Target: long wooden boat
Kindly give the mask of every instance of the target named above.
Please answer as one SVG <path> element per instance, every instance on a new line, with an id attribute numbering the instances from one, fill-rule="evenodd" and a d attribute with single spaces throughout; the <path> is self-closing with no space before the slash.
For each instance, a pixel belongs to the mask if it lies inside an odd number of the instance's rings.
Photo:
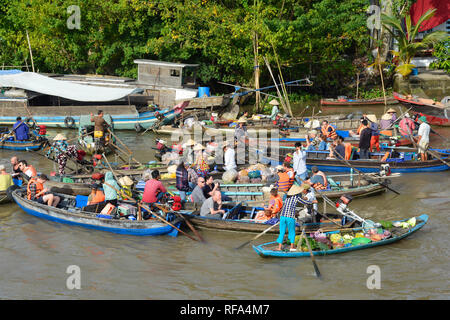
<path id="1" fill-rule="evenodd" d="M 0 204 L 10 203 L 12 201 L 8 196 L 6 189 L 5 191 L 0 191 Z"/>
<path id="2" fill-rule="evenodd" d="M 91 120 L 91 115 L 82 115 L 79 117 L 78 130 L 78 147 L 83 150 L 89 155 L 98 154 L 104 154 L 106 155 L 111 154 L 114 150 L 112 143 L 115 143 L 115 138 L 110 132 L 105 130 L 103 139 L 97 141 L 94 137 L 94 124 Z M 114 131 L 113 121 L 111 115 L 105 114 L 103 117 L 110 127 L 110 130 Z"/>
<path id="3" fill-rule="evenodd" d="M 405 96 L 398 93 L 394 92 L 394 98 L 398 100 L 401 104 L 407 108 L 411 108 L 411 113 L 422 115 L 426 117 L 429 124 L 443 126 L 450 126 L 450 106 L 439 102 L 437 103 L 430 99 L 426 99 L 415 97 L 409 98 Z"/>
<path id="4" fill-rule="evenodd" d="M 5 140 L 1 142 L 0 143 L 0 149 L 3 149 L 17 151 L 37 151 L 41 149 L 47 142 L 47 140 L 45 139 L 37 139 L 35 140 L 26 140 L 22 141 L 10 140 Z"/>
<path id="5" fill-rule="evenodd" d="M 185 216 L 196 227 L 200 229 L 210 229 L 220 231 L 245 232 L 252 233 L 258 233 L 262 232 L 278 221 L 278 218 L 264 223 L 256 222 L 253 219 L 258 210 L 263 210 L 263 207 L 244 205 L 239 205 L 239 203 L 224 203 L 223 208 L 231 215 L 232 213 L 232 218 L 221 219 L 199 215 L 200 204 L 186 203 L 185 209 L 178 212 Z M 320 228 L 328 230 L 333 230 L 350 227 L 357 222 L 349 218 L 342 226 L 338 226 L 332 222 L 324 218 L 320 222 L 316 223 L 309 222 L 305 223 L 306 230 L 309 232 L 315 232 Z M 333 214 L 328 214 L 327 216 L 340 225 L 342 216 Z M 279 233 L 279 226 L 276 226 L 267 232 L 274 234 Z M 301 227 L 299 223 L 296 223 L 296 233 L 301 233 Z"/>
<path id="6" fill-rule="evenodd" d="M 350 99 L 344 98 L 346 99 L 321 99 L 320 102 L 321 105 L 326 107 L 331 106 L 353 106 L 376 105 L 384 105 L 384 98 L 368 99 Z M 386 103 L 389 104 L 394 104 L 398 103 L 398 101 L 391 97 L 390 97 L 386 99 Z"/>
<path id="7" fill-rule="evenodd" d="M 149 236 L 163 235 L 165 234 L 175 236 L 177 235 L 177 230 L 155 218 L 141 221 L 124 219 L 109 219 L 96 216 L 98 214 L 82 211 L 80 207 L 76 207 L 76 197 L 58 194 L 63 199 L 57 208 L 35 202 L 26 198 L 26 191 L 22 189 L 12 191 L 12 197 L 22 210 L 31 215 L 41 218 L 60 223 L 88 228 L 103 231 L 126 235 Z M 174 225 L 178 226 L 181 222 L 180 218 L 175 218 L 170 222 Z"/>
<path id="8" fill-rule="evenodd" d="M 416 225 L 410 228 L 394 227 L 390 230 L 391 236 L 382 240 L 374 241 L 364 244 L 358 244 L 335 248 L 328 250 L 312 251 L 314 256 L 320 256 L 336 254 L 371 248 L 383 245 L 387 245 L 398 241 L 411 235 L 424 226 L 428 220 L 428 215 L 424 214 L 416 218 Z M 275 250 L 278 246 L 278 242 L 269 242 L 259 245 L 253 245 L 253 249 L 262 257 L 293 258 L 309 257 L 310 255 L 309 251 L 307 252 L 297 251 Z M 343 231 L 331 231 L 324 233 L 328 236 L 338 233 L 343 234 Z M 363 229 L 360 227 L 351 229 L 354 232 L 361 232 Z M 408 219 L 403 220 L 398 221 L 403 222 Z M 346 231 L 347 235 L 348 231 Z"/>

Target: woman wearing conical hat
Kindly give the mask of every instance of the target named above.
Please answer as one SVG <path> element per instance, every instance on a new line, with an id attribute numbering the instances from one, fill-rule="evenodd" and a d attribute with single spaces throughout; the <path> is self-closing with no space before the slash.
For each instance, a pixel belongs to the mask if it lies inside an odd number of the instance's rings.
<path id="1" fill-rule="evenodd" d="M 397 117 L 395 109 L 391 108 L 389 108 L 386 112 L 386 113 L 382 115 L 380 122 L 380 130 L 384 130 L 390 128 L 393 123 L 397 120 Z"/>
<path id="2" fill-rule="evenodd" d="M 57 134 L 53 139 L 53 142 L 45 157 L 49 158 L 51 153 L 54 153 L 54 158 L 58 164 L 58 170 L 60 175 L 65 175 L 65 167 L 69 156 L 73 157 L 77 157 L 77 151 L 75 145 L 71 145 L 69 146 L 67 142 L 67 138 L 62 134 Z"/>

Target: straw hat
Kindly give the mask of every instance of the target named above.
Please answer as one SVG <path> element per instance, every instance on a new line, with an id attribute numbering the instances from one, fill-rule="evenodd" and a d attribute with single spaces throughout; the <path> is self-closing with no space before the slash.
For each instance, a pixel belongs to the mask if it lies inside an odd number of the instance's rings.
<path id="1" fill-rule="evenodd" d="M 63 140 L 67 140 L 67 138 L 62 134 L 57 134 L 53 139 L 53 141 Z"/>
<path id="2" fill-rule="evenodd" d="M 187 146 L 192 146 L 196 144 L 196 142 L 192 139 L 191 138 L 184 144 Z"/>
<path id="3" fill-rule="evenodd" d="M 130 177 L 126 176 L 121 177 L 118 181 L 122 186 L 129 186 L 133 185 L 134 182 L 133 181 Z"/>
<path id="4" fill-rule="evenodd" d="M 242 118 L 241 118 L 236 122 L 239 123 L 247 123 L 247 120 Z"/>
<path id="5" fill-rule="evenodd" d="M 370 114 L 366 116 L 369 121 L 370 119 L 370 121 L 375 123 L 377 122 L 377 118 L 376 115 L 372 114 Z"/>
<path id="6" fill-rule="evenodd" d="M 317 135 L 318 131 L 314 129 L 312 130 L 311 130 L 307 133 Z"/>
<path id="7" fill-rule="evenodd" d="M 289 190 L 287 194 L 288 195 L 290 196 L 298 194 L 304 191 L 303 185 L 301 186 L 297 185 L 293 185 Z"/>
<path id="8" fill-rule="evenodd" d="M 389 112 L 396 113 L 396 110 L 392 108 L 390 108 L 385 112 L 387 113 L 391 113 Z"/>
<path id="9" fill-rule="evenodd" d="M 279 105 L 279 102 L 275 99 L 272 100 L 268 103 L 271 105 Z"/>
<path id="10" fill-rule="evenodd" d="M 392 116 L 391 115 L 386 113 L 387 114 L 382 115 L 381 120 L 391 120 L 392 118 Z"/>
<path id="11" fill-rule="evenodd" d="M 205 149 L 201 144 L 196 144 L 193 149 L 195 151 L 197 151 Z"/>

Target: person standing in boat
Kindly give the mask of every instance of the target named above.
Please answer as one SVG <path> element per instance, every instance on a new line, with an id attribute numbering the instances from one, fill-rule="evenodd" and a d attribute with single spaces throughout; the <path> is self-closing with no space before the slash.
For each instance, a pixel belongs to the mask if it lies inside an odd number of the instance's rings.
<path id="1" fill-rule="evenodd" d="M 305 205 L 312 205 L 312 202 L 307 200 L 302 196 L 306 195 L 307 191 L 310 187 L 308 184 L 302 184 L 301 186 L 297 185 L 293 185 L 287 194 L 287 197 L 281 210 L 279 230 L 280 230 L 279 235 L 276 241 L 279 245 L 277 250 L 281 250 L 284 237 L 287 229 L 288 233 L 288 238 L 290 242 L 290 250 L 295 251 L 294 245 L 295 239 L 296 219 L 295 221 L 296 213 L 296 207 L 298 203 Z"/>
<path id="2" fill-rule="evenodd" d="M 180 162 L 176 170 L 176 187 L 179 192 L 180 198 L 183 203 L 186 199 L 186 193 L 190 190 L 188 176 L 188 172 L 186 167 L 183 161 L 180 161 Z"/>
<path id="3" fill-rule="evenodd" d="M 390 128 L 391 128 L 392 124 L 397 120 L 397 117 L 395 109 L 391 108 L 389 108 L 386 112 L 386 113 L 382 115 L 380 122 L 380 130 L 384 130 Z"/>
<path id="4" fill-rule="evenodd" d="M 372 131 L 369 126 L 367 120 L 363 120 L 362 122 L 365 127 L 361 130 L 360 136 L 359 147 L 360 151 L 359 153 L 360 159 L 370 159 L 370 144 L 372 135 Z"/>
<path id="5" fill-rule="evenodd" d="M 408 136 L 411 134 L 412 136 L 414 129 L 415 131 L 416 126 L 414 122 L 414 119 L 413 121 L 408 113 L 407 112 L 402 120 L 400 120 L 399 125 L 400 133 L 404 136 Z"/>
<path id="6" fill-rule="evenodd" d="M 98 112 L 97 116 L 94 116 L 92 112 L 90 115 L 91 115 L 91 122 L 94 122 L 94 140 L 96 141 L 96 145 L 100 145 L 103 146 L 105 141 L 105 131 L 109 126 L 109 125 L 104 118 L 103 119 L 104 114 L 102 110 L 98 110 Z"/>
<path id="7" fill-rule="evenodd" d="M 234 169 L 235 171 L 237 167 L 236 162 L 235 151 L 231 143 L 226 143 L 224 147 L 224 167 L 225 171 L 228 171 Z"/>
<path id="8" fill-rule="evenodd" d="M 379 141 L 380 133 L 379 126 L 377 122 L 376 116 L 371 114 L 366 117 L 369 123 L 369 126 L 371 130 L 372 134 L 370 144 L 370 151 L 374 150 L 375 151 L 380 152 L 380 146 Z"/>
<path id="9" fill-rule="evenodd" d="M 55 157 L 54 158 L 58 164 L 58 169 L 59 175 L 65 175 L 65 168 L 69 157 L 76 158 L 78 155 L 75 145 L 68 145 L 66 137 L 62 134 L 57 134 L 52 141 L 54 141 L 52 145 L 48 151 L 45 157 L 49 158 L 51 153 L 54 153 Z"/>
<path id="10" fill-rule="evenodd" d="M 204 177 L 209 173 L 209 166 L 206 160 L 206 156 L 203 151 L 205 149 L 201 144 L 197 144 L 193 149 L 195 153 L 195 165 L 197 172 L 198 175 Z"/>
<path id="11" fill-rule="evenodd" d="M 430 126 L 427 122 L 427 120 L 425 116 L 421 116 L 418 120 L 419 124 L 420 124 L 417 135 L 417 140 L 418 152 L 421 156 L 421 160 L 424 161 L 428 160 L 427 151 L 429 144 L 429 136 L 431 127 Z"/>
<path id="12" fill-rule="evenodd" d="M 279 112 L 279 107 L 278 109 L 279 102 L 275 99 L 272 100 L 268 103 L 273 106 L 272 107 L 270 118 L 274 122 Z"/>
<path id="13" fill-rule="evenodd" d="M 15 140 L 20 141 L 30 140 L 29 139 L 29 127 L 23 122 L 21 117 L 20 116 L 16 118 L 16 122 L 17 121 L 13 126 L 13 128 L 12 130 L 15 136 Z"/>
<path id="14" fill-rule="evenodd" d="M 295 174 L 295 179 L 298 184 L 300 184 L 305 180 L 308 178 L 308 174 L 306 164 L 307 152 L 303 150 L 302 149 L 302 145 L 299 141 L 295 143 L 295 147 L 296 151 L 293 154 L 293 167 Z"/>

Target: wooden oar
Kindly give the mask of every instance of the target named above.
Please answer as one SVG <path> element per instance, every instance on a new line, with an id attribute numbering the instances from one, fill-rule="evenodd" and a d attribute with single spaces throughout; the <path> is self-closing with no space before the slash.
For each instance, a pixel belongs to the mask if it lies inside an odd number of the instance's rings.
<path id="1" fill-rule="evenodd" d="M 252 239 L 246 242 L 235 248 L 237 250 L 242 248 L 251 242 L 255 240 L 266 233 L 273 228 L 279 224 L 281 222 L 277 222 L 277 223 L 271 226 L 265 230 L 261 233 L 256 236 Z"/>
<path id="2" fill-rule="evenodd" d="M 307 245 L 310 255 L 316 275 L 319 279 L 321 276 L 321 274 L 314 257 L 314 255 L 312 251 L 311 247 L 307 238 L 305 234 L 305 227 L 303 227 L 302 232 L 301 239 L 302 237 L 305 241 Z M 302 239 L 298 240 L 301 241 L 301 240 Z"/>
<path id="3" fill-rule="evenodd" d="M 161 206 L 158 204 L 154 203 L 154 207 L 155 206 L 166 213 L 171 212 L 172 212 L 183 219 L 188 226 L 200 240 L 202 242 L 206 242 L 204 239 L 194 227 L 190 222 L 188 218 L 187 220 L 183 215 L 176 211 L 172 211 L 168 210 L 162 206 Z"/>
<path id="4" fill-rule="evenodd" d="M 153 215 L 157 217 L 160 220 L 169 225 L 183 234 L 189 238 L 194 241 L 199 241 L 199 240 L 192 237 L 172 224 L 155 212 L 151 211 L 149 207 L 141 203 L 141 207 L 145 209 Z"/>
<path id="5" fill-rule="evenodd" d="M 107 129 L 113 137 L 115 137 L 127 150 L 128 151 L 131 158 L 133 160 L 140 165 L 142 165 L 142 163 L 141 163 L 135 159 L 132 155 L 133 155 L 132 151 L 128 148 L 128 146 L 121 141 L 108 127 Z"/>

